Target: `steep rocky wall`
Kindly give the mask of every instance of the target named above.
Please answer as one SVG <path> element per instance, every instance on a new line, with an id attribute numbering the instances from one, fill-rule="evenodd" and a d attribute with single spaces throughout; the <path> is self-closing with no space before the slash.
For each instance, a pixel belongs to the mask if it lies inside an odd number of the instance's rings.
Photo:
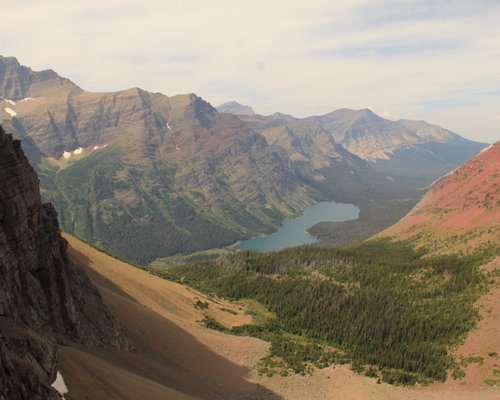
<path id="1" fill-rule="evenodd" d="M 121 345 L 125 343 L 114 320 L 103 304 L 99 294 L 84 274 L 69 262 L 66 256 L 67 242 L 61 237 L 56 213 L 51 204 L 41 204 L 38 179 L 23 152 L 19 141 L 14 140 L 0 128 L 0 353 L 0 399 L 44 399 L 53 397 L 50 385 L 55 375 L 55 347 L 57 343 L 75 342 L 94 347 L 103 344 Z"/>

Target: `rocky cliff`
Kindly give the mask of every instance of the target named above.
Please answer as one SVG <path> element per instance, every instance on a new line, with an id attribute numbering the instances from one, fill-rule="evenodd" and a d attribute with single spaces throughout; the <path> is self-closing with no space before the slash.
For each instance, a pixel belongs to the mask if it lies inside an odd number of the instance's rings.
<path id="1" fill-rule="evenodd" d="M 0 126 L 0 271 L 2 288 L 0 292 L 0 399 L 42 399 L 57 398 L 50 386 L 56 376 L 56 345 L 72 341 L 93 347 L 104 344 L 121 345 L 125 343 L 114 320 L 103 304 L 99 294 L 84 274 L 69 262 L 66 256 L 66 241 L 61 237 L 56 212 L 51 204 L 42 204 L 37 176 L 22 151 L 20 142 L 7 135 Z"/>

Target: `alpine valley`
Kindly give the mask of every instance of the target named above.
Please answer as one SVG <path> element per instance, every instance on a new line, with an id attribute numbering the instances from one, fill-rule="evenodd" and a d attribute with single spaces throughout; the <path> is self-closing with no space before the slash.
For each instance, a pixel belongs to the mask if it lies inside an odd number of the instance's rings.
<path id="1" fill-rule="evenodd" d="M 328 399 L 491 400 L 499 398 L 500 274 L 500 143 L 487 145 L 467 140 L 445 129 L 422 121 L 389 121 L 367 110 L 341 109 L 325 115 L 300 118 L 282 114 L 257 115 L 251 107 L 229 102 L 216 109 L 194 94 L 169 97 L 135 88 L 113 93 L 89 93 L 52 71 L 34 72 L 11 57 L 0 57 L 0 274 L 0 400 L 208 399 L 221 400 L 321 400 Z M 235 241 L 275 230 L 284 218 L 297 215 L 310 206 L 324 200 L 356 204 L 360 209 L 359 220 L 340 222 L 322 222 L 309 229 L 321 242 L 270 252 L 219 250 Z M 173 254 L 182 261 L 165 265 L 162 260 Z"/>
<path id="2" fill-rule="evenodd" d="M 337 244 L 368 237 L 395 222 L 414 206 L 424 191 L 419 190 L 473 156 L 486 145 L 465 139 L 443 128 L 420 121 L 388 121 L 367 110 L 338 110 L 322 116 L 301 119 L 279 113 L 268 116 L 256 115 L 250 107 L 233 102 L 219 107 L 219 111 L 195 94 L 168 96 L 133 88 L 113 93 L 89 93 L 51 70 L 37 72 L 21 65 L 14 57 L 0 57 L 0 123 L 19 140 L 40 178 L 43 199 L 54 204 L 64 230 L 125 259 L 142 264 L 170 255 L 226 246 L 236 241 L 275 230 L 284 218 L 300 214 L 307 206 L 322 200 L 348 202 L 361 207 L 360 217 L 358 221 L 319 224 L 310 231 L 327 242 Z"/>

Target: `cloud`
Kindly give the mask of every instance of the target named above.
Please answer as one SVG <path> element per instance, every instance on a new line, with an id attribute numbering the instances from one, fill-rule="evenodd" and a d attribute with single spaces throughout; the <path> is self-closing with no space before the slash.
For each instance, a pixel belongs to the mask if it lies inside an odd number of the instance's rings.
<path id="1" fill-rule="evenodd" d="M 302 116 L 342 107 L 361 108 L 371 103 L 375 110 L 389 110 L 402 118 L 413 116 L 443 125 L 469 137 L 490 141 L 495 140 L 497 123 L 490 118 L 500 110 L 500 10 L 498 1 L 465 0 L 444 2 L 426 0 L 390 1 L 355 0 L 347 1 L 316 0 L 307 5 L 297 0 L 271 2 L 260 0 L 249 2 L 187 0 L 183 1 L 95 0 L 65 2 L 61 0 L 9 2 L 9 17 L 2 22 L 3 39 L 0 54 L 17 56 L 22 63 L 38 70 L 51 68 L 90 91 L 113 91 L 135 86 L 168 94 L 195 92 L 214 104 L 235 100 L 251 105 L 260 113 L 284 112 Z"/>
<path id="2" fill-rule="evenodd" d="M 491 119 L 496 121 L 500 121 L 500 114 L 496 114 L 498 115 L 494 115 Z"/>

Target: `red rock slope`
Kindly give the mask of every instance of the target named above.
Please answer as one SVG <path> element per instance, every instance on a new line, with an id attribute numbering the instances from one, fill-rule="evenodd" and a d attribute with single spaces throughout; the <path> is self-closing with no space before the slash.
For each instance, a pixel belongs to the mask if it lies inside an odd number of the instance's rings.
<path id="1" fill-rule="evenodd" d="M 381 237 L 386 236 L 396 237 L 401 240 L 408 239 L 415 239 L 418 246 L 425 246 L 433 253 L 468 252 L 484 246 L 494 246 L 498 249 L 500 245 L 500 142 L 497 142 L 469 161 L 434 184 L 427 194 L 408 215 L 399 222 L 377 236 Z"/>

